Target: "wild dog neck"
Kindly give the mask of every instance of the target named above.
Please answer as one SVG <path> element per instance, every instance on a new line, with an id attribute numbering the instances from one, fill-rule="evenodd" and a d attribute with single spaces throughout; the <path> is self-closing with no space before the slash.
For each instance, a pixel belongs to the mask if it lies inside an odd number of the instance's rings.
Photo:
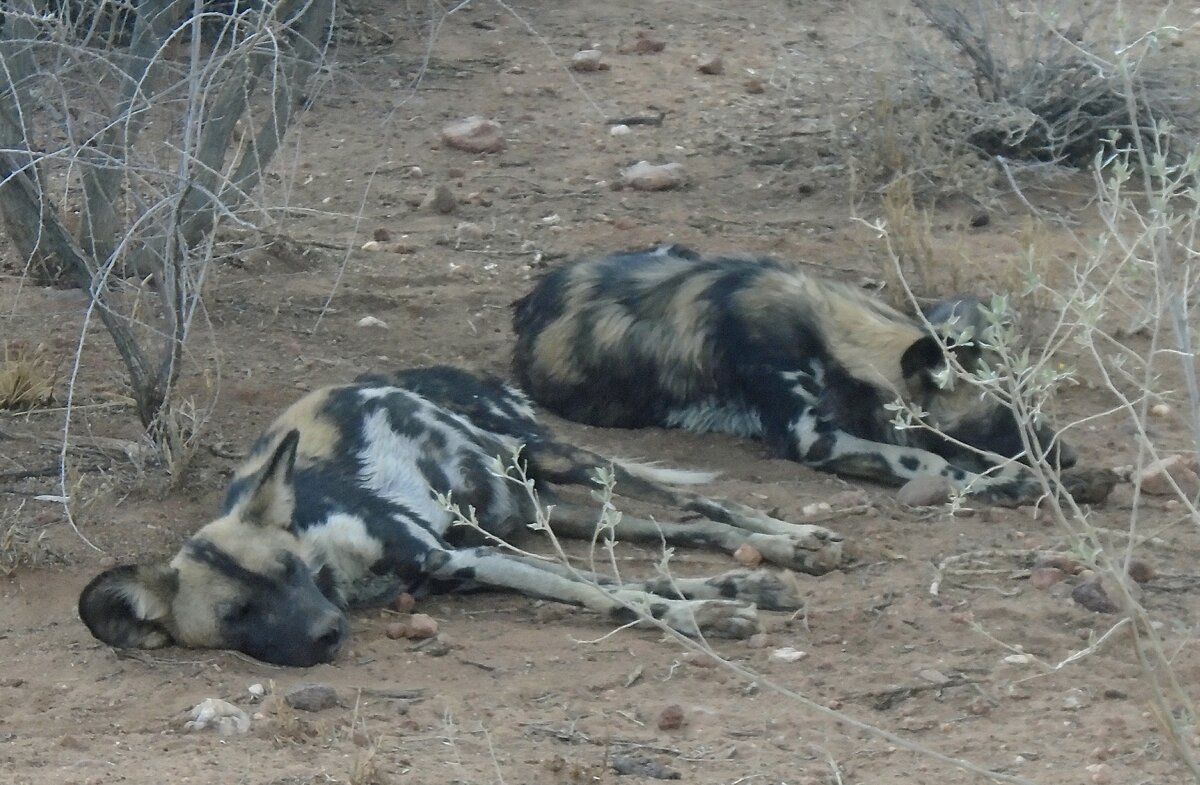
<path id="1" fill-rule="evenodd" d="M 808 321 L 819 329 L 822 341 L 832 358 L 853 377 L 894 394 L 904 393 L 908 389 L 901 367 L 900 359 L 908 348 L 926 334 L 903 314 L 853 287 L 835 282 L 822 281 L 789 271 L 767 273 L 761 286 L 755 287 L 755 310 L 766 320 L 785 320 L 798 309 L 807 310 L 813 316 Z"/>

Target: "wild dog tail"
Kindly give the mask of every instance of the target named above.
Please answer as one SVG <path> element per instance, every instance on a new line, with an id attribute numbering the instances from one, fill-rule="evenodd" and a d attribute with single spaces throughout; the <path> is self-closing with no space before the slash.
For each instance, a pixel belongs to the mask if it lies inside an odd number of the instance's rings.
<path id="1" fill-rule="evenodd" d="M 526 445 L 526 457 L 536 479 L 574 485 L 595 486 L 595 469 L 612 465 L 617 492 L 627 496 L 637 496 L 641 490 L 643 498 L 659 498 L 667 485 L 701 485 L 714 479 L 716 474 L 709 472 L 699 472 L 633 461 L 617 461 L 593 452 L 549 439 L 540 439 Z"/>
<path id="2" fill-rule="evenodd" d="M 674 468 L 654 463 L 646 463 L 622 460 L 612 460 L 613 465 L 622 468 L 630 475 L 637 478 L 669 485 L 699 485 L 708 483 L 716 479 L 721 473 Z"/>

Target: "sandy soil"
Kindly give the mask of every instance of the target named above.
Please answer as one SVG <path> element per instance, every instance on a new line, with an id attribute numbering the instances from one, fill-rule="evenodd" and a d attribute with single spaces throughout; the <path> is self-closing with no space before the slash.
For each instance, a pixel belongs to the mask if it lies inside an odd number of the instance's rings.
<path id="1" fill-rule="evenodd" d="M 301 392 L 372 369 L 445 362 L 505 374 L 511 344 L 508 305 L 545 266 L 576 254 L 675 240 L 706 250 L 753 250 L 804 261 L 848 280 L 878 279 L 882 252 L 871 233 L 849 219 L 848 174 L 833 122 L 857 111 L 867 93 L 860 66 L 878 54 L 872 29 L 908 23 L 912 13 L 878 14 L 878 3 L 514 3 L 538 36 L 499 6 L 481 1 L 446 20 L 419 91 L 406 91 L 427 44 L 402 4 L 356 2 L 363 19 L 343 34 L 332 76 L 293 137 L 271 197 L 295 209 L 275 213 L 265 240 L 221 260 L 209 281 L 208 324 L 194 342 L 196 366 L 220 367 L 220 377 L 189 371 L 182 390 L 202 403 L 220 393 L 197 454 L 177 484 L 162 466 L 120 453 L 137 436 L 136 417 L 121 399 L 121 370 L 105 333 L 89 332 L 74 401 L 71 486 L 84 545 L 55 505 L 33 497 L 59 493 L 54 476 L 16 476 L 56 465 L 63 410 L 0 415 L 0 518 L 8 552 L 37 556 L 38 564 L 0 573 L 0 780 L 12 783 L 561 783 L 649 781 L 611 769 L 620 756 L 660 763 L 693 783 L 961 783 L 979 779 L 827 718 L 777 688 L 981 766 L 1043 783 L 1179 783 L 1185 777 L 1161 736 L 1129 637 L 1121 630 L 1091 655 L 1055 671 L 1053 667 L 1106 632 L 1117 617 L 1086 611 L 1060 592 L 1031 588 L 1020 552 L 1063 546 L 1062 533 L 1027 510 L 995 510 L 962 516 L 899 509 L 890 490 L 866 485 L 869 508 L 833 516 L 855 551 L 855 564 L 822 578 L 800 577 L 808 609 L 795 617 L 768 613 L 766 646 L 718 642 L 716 650 L 756 678 L 730 673 L 651 631 L 610 631 L 586 612 L 504 595 L 434 598 L 420 605 L 441 624 L 435 644 L 386 638 L 388 611 L 354 615 L 352 649 L 332 665 L 306 670 L 277 669 L 224 652 L 117 653 L 92 639 L 75 614 L 77 591 L 106 563 L 164 558 L 215 509 L 236 457 L 270 418 Z M 722 471 L 710 491 L 801 519 L 803 506 L 837 497 L 856 486 L 764 455 L 760 445 L 721 436 L 595 430 L 550 419 L 558 432 L 602 452 Z M 1142 501 L 1141 526 L 1162 531 L 1140 554 L 1159 571 L 1142 597 L 1187 689 L 1200 683 L 1195 533 L 1157 500 Z M 79 337 L 85 301 L 80 293 L 21 284 L 11 258 L 0 281 L 1 333 L 50 346 L 67 363 Z M 968 228 L 971 204 L 942 204 L 931 214 L 934 230 L 982 287 L 1019 256 L 1022 207 L 1000 201 L 983 228 Z M 501 154 L 477 157 L 441 146 L 441 126 L 474 113 L 500 121 L 509 145 Z M 227 738 L 182 730 L 189 708 L 210 696 L 232 701 L 256 716 L 249 734 Z M 640 159 L 681 162 L 690 174 L 687 188 L 655 194 L 612 189 L 621 168 Z M 1128 433 L 1100 420 L 1074 433 L 1085 462 L 1099 467 L 1131 463 Z M 276 696 L 305 681 L 335 685 L 339 706 L 310 714 L 283 707 Z M 1084 180 L 1037 198 L 1087 225 Z M 1092 521 L 1122 531 L 1131 517 L 1131 496 L 1120 488 Z M 411 205 L 441 182 L 462 202 L 453 215 L 432 214 Z M 1107 400 L 1085 383 L 1063 397 L 1063 416 L 1093 413 Z M 677 553 L 678 570 L 699 574 L 729 568 L 722 554 Z M 610 70 L 571 74 L 564 59 L 597 43 Z M 978 550 L 985 556 L 929 592 L 938 562 Z M 661 113 L 663 121 L 611 137 L 605 119 Z M 649 571 L 659 556 L 649 548 L 620 547 L 622 569 Z M 667 43 L 660 54 L 620 54 L 639 30 Z M 358 251 L 380 229 L 405 253 Z M 1175 447 L 1181 424 L 1173 415 L 1154 425 L 1167 448 Z M 724 74 L 698 74 L 697 56 L 722 55 Z M 662 730 L 659 717 L 672 704 L 682 709 L 683 727 Z M 774 662 L 771 653 L 787 645 L 806 653 L 797 663 Z M 358 327 L 365 315 L 387 326 Z"/>

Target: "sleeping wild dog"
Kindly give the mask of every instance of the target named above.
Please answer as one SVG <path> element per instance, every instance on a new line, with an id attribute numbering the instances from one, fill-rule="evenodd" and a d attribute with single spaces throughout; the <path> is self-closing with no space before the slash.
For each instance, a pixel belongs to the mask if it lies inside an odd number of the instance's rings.
<path id="1" fill-rule="evenodd" d="M 1021 428 L 1011 411 L 954 375 L 947 363 L 948 350 L 968 372 L 986 361 L 985 348 L 963 331 L 968 327 L 979 337 L 986 323 L 976 300 L 951 299 L 928 310 L 929 322 L 969 340 L 949 341 L 855 287 L 815 278 L 771 258 L 704 257 L 685 247 L 672 245 L 584 260 L 549 271 L 514 307 L 515 377 L 534 400 L 567 419 L 604 427 L 679 427 L 701 432 L 714 431 L 763 438 L 771 454 L 832 472 L 896 485 L 922 474 L 938 474 L 993 501 L 1011 503 L 1040 495 L 1042 489 L 1030 473 L 1006 459 L 1025 455 Z M 1033 428 L 1037 449 L 1064 468 L 1074 464 L 1072 452 L 1044 425 Z M 924 428 L 897 428 L 887 405 L 900 397 L 924 413 Z"/>
<path id="2" fill-rule="evenodd" d="M 793 584 L 767 570 L 736 570 L 708 579 L 658 578 L 627 585 L 497 547 L 535 521 L 537 510 L 528 490 L 497 472 L 495 463 L 518 450 L 541 499 L 554 498 L 548 483 L 592 485 L 596 468 L 611 463 L 619 494 L 693 511 L 708 519 L 668 524 L 622 515 L 616 537 L 733 550 L 748 542 L 780 566 L 819 574 L 840 562 L 841 538 L 820 526 L 789 524 L 737 503 L 714 500 L 675 486 L 706 481 L 711 475 L 614 461 L 553 439 L 538 423 L 524 394 L 496 380 L 442 366 L 360 377 L 353 383 L 312 392 L 287 409 L 256 443 L 231 483 L 221 516 L 202 528 L 166 563 L 112 568 L 97 577 L 81 592 L 79 615 L 95 637 L 113 646 L 151 648 L 169 645 L 235 649 L 270 663 L 304 666 L 333 660 L 347 636 L 346 608 L 387 604 L 400 594 L 491 587 L 587 607 L 622 623 L 649 616 L 685 633 L 744 638 L 757 630 L 756 609 L 793 609 L 801 604 Z M 551 520 L 555 534 L 592 538 L 597 516 L 592 509 L 556 501 Z M 439 495 L 476 514 L 479 529 L 458 525 Z"/>

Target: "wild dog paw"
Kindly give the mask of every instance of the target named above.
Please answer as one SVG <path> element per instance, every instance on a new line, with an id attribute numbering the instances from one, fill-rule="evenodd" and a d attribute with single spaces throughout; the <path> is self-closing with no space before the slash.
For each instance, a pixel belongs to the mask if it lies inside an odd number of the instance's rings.
<path id="1" fill-rule="evenodd" d="M 793 576 L 783 575 L 767 570 L 740 569 L 727 572 L 709 579 L 705 582 L 716 588 L 722 596 L 752 603 L 762 610 L 796 610 L 803 607 L 803 601 L 800 595 L 798 583 Z"/>
<path id="2" fill-rule="evenodd" d="M 684 634 L 694 637 L 701 635 L 722 638 L 743 639 L 761 631 L 756 608 L 739 602 L 720 600 L 692 600 L 671 601 L 659 618 L 670 627 Z"/>
<path id="3" fill-rule="evenodd" d="M 760 552 L 766 561 L 779 566 L 811 574 L 820 575 L 841 566 L 843 558 L 841 535 L 823 527 L 808 525 L 794 525 L 791 532 L 784 534 L 751 534 L 747 536 L 746 542 Z"/>

